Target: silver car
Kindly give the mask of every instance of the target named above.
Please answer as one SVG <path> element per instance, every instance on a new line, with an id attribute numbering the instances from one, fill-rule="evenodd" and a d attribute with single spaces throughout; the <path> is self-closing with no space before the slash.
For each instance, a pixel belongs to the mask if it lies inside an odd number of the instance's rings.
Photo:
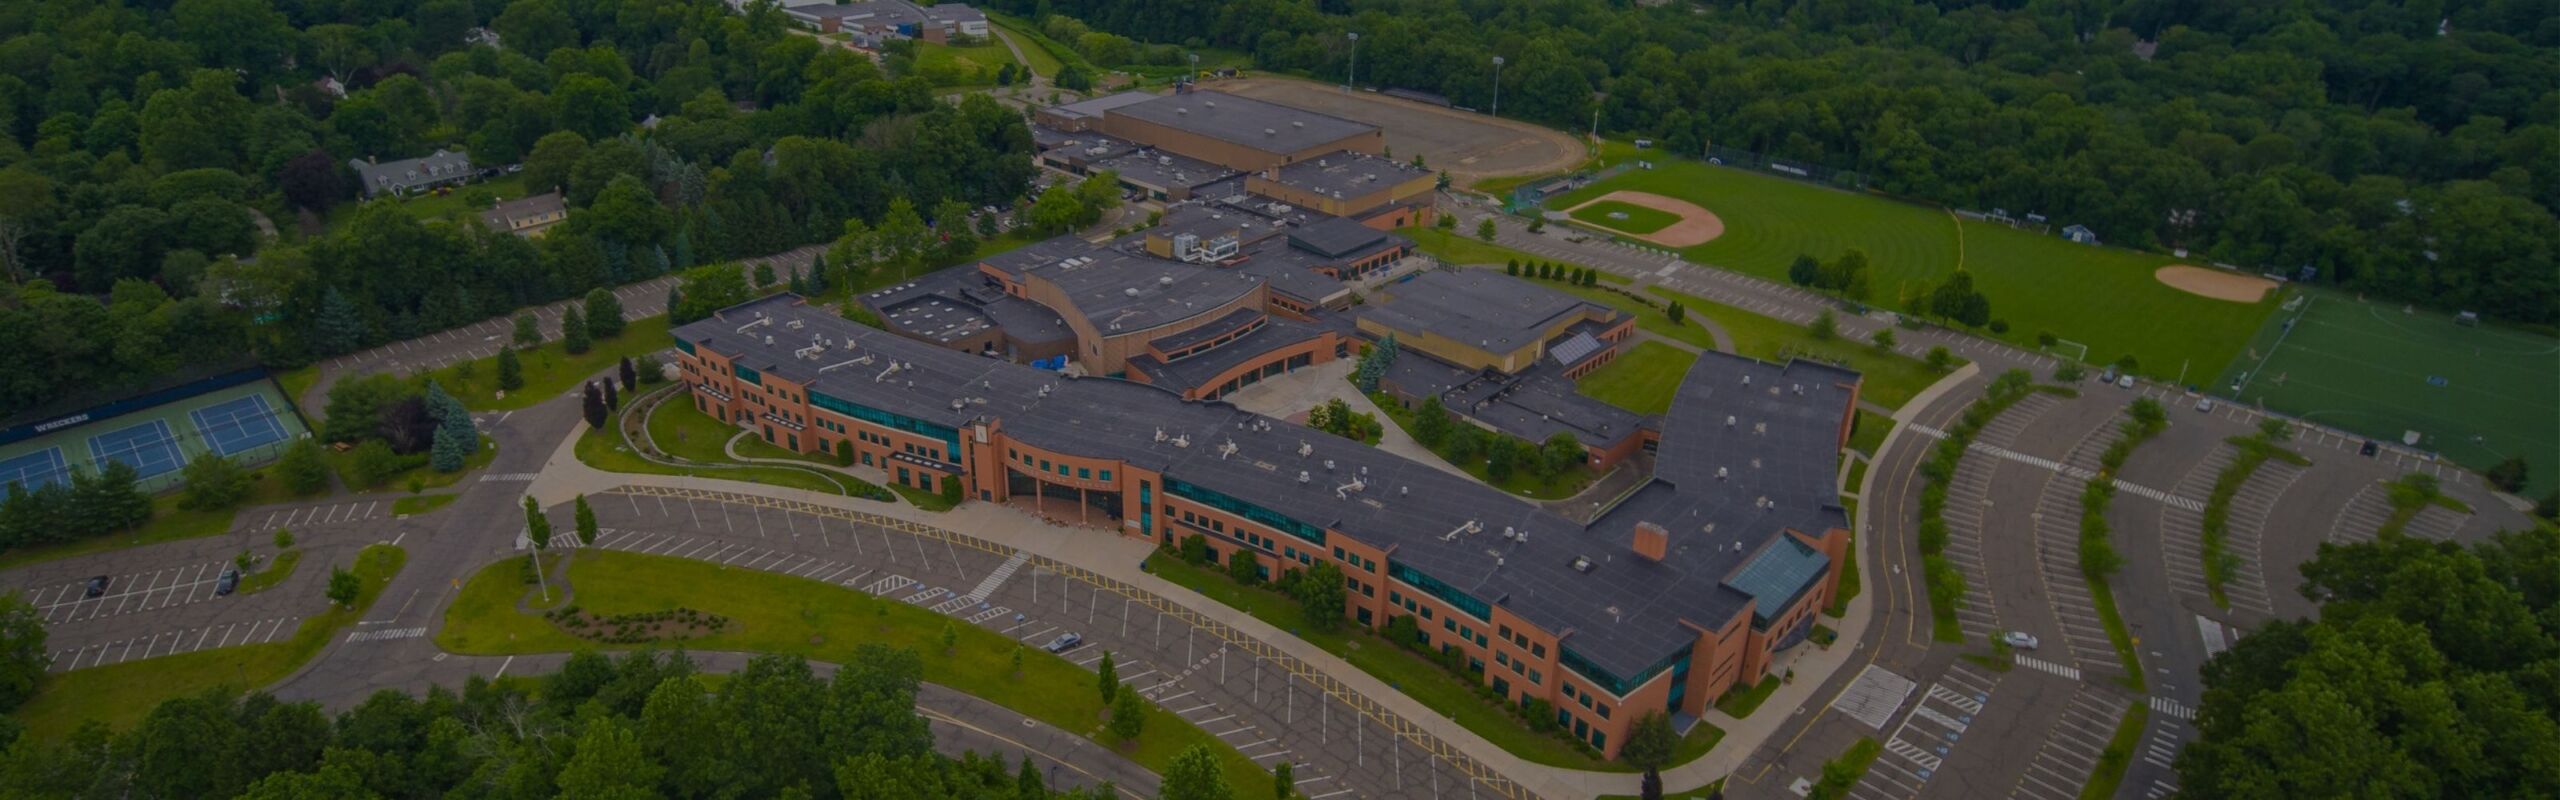
<path id="1" fill-rule="evenodd" d="M 2001 634 L 2001 641 L 2014 648 L 2025 650 L 2036 650 L 2041 642 L 2034 636 L 2025 632 L 2012 630 Z"/>

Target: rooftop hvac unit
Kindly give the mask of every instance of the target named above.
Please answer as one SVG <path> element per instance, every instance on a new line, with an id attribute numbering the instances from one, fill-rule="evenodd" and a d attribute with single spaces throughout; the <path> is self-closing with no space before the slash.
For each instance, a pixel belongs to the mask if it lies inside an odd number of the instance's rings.
<path id="1" fill-rule="evenodd" d="M 1265 131 L 1266 136 L 1276 136 L 1276 129 L 1270 128 L 1266 128 Z"/>
<path id="2" fill-rule="evenodd" d="M 1304 128 L 1306 124 L 1302 121 L 1292 121 L 1292 126 L 1296 128 Z"/>
<path id="3" fill-rule="evenodd" d="M 1310 480 L 1312 475 L 1307 471 L 1302 470 L 1298 472 L 1297 481 L 1300 484 L 1307 484 Z"/>

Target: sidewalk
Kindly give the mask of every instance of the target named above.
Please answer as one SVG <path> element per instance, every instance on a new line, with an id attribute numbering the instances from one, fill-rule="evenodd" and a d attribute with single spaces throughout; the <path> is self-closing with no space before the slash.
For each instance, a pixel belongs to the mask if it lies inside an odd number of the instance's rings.
<path id="1" fill-rule="evenodd" d="M 1320 648 L 1231 607 L 1140 570 L 1140 562 L 1154 550 L 1146 543 L 1100 530 L 1054 526 L 997 503 L 969 502 L 950 512 L 932 513 L 901 504 L 876 503 L 816 492 L 735 481 L 691 477 L 604 472 L 575 460 L 573 436 L 560 443 L 527 493 L 546 507 L 625 486 L 649 486 L 749 494 L 847 509 L 954 531 L 1043 556 L 1142 588 L 1265 643 L 1332 676 L 1348 687 L 1542 797 L 1576 798 L 1607 794 L 1637 794 L 1640 774 L 1580 770 L 1531 763 L 1478 736 L 1451 719 Z M 1792 663 L 1798 680 L 1781 686 L 1750 719 L 1737 720 L 1711 710 L 1707 718 L 1726 731 L 1726 738 L 1705 756 L 1662 772 L 1666 792 L 1691 790 L 1728 775 L 1793 717 L 1786 711 L 1806 703 L 1855 650 L 1835 645 L 1832 649 L 1803 652 Z M 1870 621 L 1870 594 L 1861 594 L 1839 626 L 1842 641 L 1856 642 Z"/>

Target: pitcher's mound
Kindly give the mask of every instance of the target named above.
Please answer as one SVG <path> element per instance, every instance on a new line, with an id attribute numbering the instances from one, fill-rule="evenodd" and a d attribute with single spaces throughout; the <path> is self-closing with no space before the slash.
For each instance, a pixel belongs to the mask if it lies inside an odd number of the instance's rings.
<path id="1" fill-rule="evenodd" d="M 2264 278 L 2218 270 L 2185 265 L 2171 265 L 2162 267 L 2155 271 L 2155 278 L 2168 286 L 2189 293 L 2214 299 L 2244 303 L 2256 303 L 2276 287 L 2274 282 Z"/>
<path id="2" fill-rule="evenodd" d="M 1648 232 L 1640 233 L 1610 229 L 1626 236 L 1666 247 L 1683 248 L 1706 243 L 1720 237 L 1726 229 L 1719 217 L 1694 203 L 1648 192 L 1617 190 L 1578 205 L 1567 212 L 1602 203 L 1619 203 L 1668 213 L 1678 217 L 1677 221 Z M 1583 219 L 1585 223 L 1604 228 L 1610 227 L 1602 221 Z"/>

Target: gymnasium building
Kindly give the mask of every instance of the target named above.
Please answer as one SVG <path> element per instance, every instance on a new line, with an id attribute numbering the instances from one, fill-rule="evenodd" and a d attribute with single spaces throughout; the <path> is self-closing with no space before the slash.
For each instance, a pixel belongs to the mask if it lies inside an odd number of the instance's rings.
<path id="1" fill-rule="evenodd" d="M 1444 470 L 1216 400 L 1216 392 L 1156 383 L 1148 370 L 1186 363 L 1185 348 L 1251 340 L 1341 358 L 1344 339 L 1367 323 L 1309 322 L 1273 309 L 1279 283 L 1236 268 L 1170 260 L 1186 269 L 1099 260 L 981 264 L 967 274 L 994 279 L 958 289 L 1062 312 L 1012 323 L 1058 322 L 1058 331 L 999 335 L 1005 346 L 1047 346 L 1103 366 L 1080 377 L 990 357 L 984 349 L 868 327 L 786 293 L 736 306 L 674 330 L 682 374 L 697 407 L 797 452 L 833 451 L 840 443 L 902 484 L 932 491 L 956 481 L 966 496 L 1159 543 L 1204 536 L 1220 562 L 1246 551 L 1275 571 L 1333 562 L 1347 578 L 1349 619 L 1374 628 L 1410 615 L 1428 647 L 1456 652 L 1489 689 L 1520 703 L 1543 699 L 1572 734 L 1613 756 L 1636 718 L 1665 709 L 1684 730 L 1723 694 L 1768 675 L 1775 655 L 1807 638 L 1817 613 L 1833 600 L 1850 537 L 1832 480 L 1860 389 L 1857 373 L 1803 361 L 1778 364 L 1709 352 L 1685 375 L 1669 414 L 1645 421 L 1657 463 L 1651 475 L 1582 522 Z M 1555 342 L 1618 335 L 1623 323 L 1561 306 L 1540 319 L 1473 346 L 1484 356 L 1525 355 L 1484 369 L 1558 364 Z M 1374 324 L 1448 333 L 1423 298 L 1406 296 Z M 1142 278 L 1101 287 L 1076 274 L 1107 269 Z M 1181 332 L 1139 336 L 1177 322 Z M 1126 296 L 1122 285 L 1159 287 Z"/>

